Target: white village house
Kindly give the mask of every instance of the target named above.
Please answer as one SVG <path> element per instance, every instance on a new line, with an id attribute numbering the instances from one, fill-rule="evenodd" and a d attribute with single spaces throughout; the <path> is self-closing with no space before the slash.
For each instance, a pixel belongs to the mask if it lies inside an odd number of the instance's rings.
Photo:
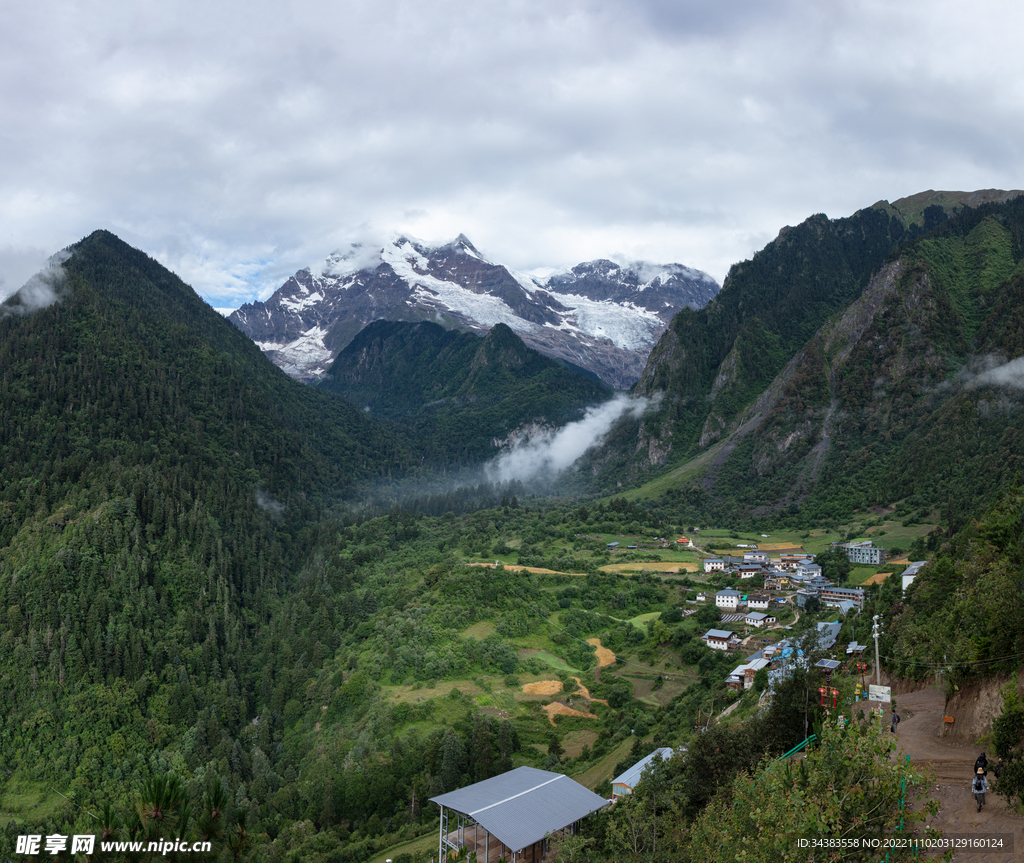
<path id="1" fill-rule="evenodd" d="M 739 645 L 740 639 L 737 634 L 729 631 L 715 629 L 711 629 L 700 638 L 712 649 L 723 650 L 729 650 Z"/>
<path id="2" fill-rule="evenodd" d="M 759 628 L 776 623 L 776 617 L 760 612 L 751 612 L 746 615 L 744 621 L 746 625 Z"/>
<path id="3" fill-rule="evenodd" d="M 718 608 L 735 611 L 742 595 L 740 591 L 728 589 L 719 590 L 715 595 L 715 601 Z"/>

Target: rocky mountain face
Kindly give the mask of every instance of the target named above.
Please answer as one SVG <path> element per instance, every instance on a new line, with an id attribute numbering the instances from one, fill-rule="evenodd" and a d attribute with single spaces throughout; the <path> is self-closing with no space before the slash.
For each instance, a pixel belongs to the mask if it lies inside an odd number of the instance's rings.
<path id="1" fill-rule="evenodd" d="M 750 261 L 735 265 L 716 299 L 700 312 L 680 312 L 653 352 L 635 391 L 660 398 L 659 407 L 613 437 L 582 471 L 625 482 L 672 466 L 691 494 L 707 495 L 747 514 L 802 517 L 824 523 L 852 509 L 910 499 L 912 509 L 940 507 L 952 526 L 1021 469 L 1020 427 L 1022 364 L 1024 195 L 992 191 L 983 193 L 930 193 L 890 204 L 883 202 L 843 220 L 818 215 L 788 229 Z"/>
<path id="2" fill-rule="evenodd" d="M 439 247 L 429 247 L 405 237 L 396 238 L 379 249 L 355 245 L 346 252 L 331 255 L 319 275 L 307 269 L 297 272 L 266 301 L 243 305 L 229 319 L 256 342 L 278 366 L 295 378 L 311 383 L 321 377 L 339 353 L 361 329 L 375 320 L 414 321 L 431 320 L 448 328 L 483 332 L 502 322 L 512 329 L 527 345 L 548 356 L 578 365 L 615 387 L 628 389 L 640 376 L 648 355 L 672 317 L 682 308 L 701 309 L 717 292 L 720 286 L 705 273 L 681 265 L 619 264 L 604 260 L 585 263 L 541 279 L 486 260 L 463 234 L 455 241 Z"/>

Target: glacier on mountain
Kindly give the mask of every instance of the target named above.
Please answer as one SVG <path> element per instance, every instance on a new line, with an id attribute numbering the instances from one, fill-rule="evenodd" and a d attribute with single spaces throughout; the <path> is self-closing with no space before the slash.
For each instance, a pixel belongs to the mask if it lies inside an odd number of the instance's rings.
<path id="1" fill-rule="evenodd" d="M 374 320 L 435 320 L 447 326 L 483 332 L 500 322 L 509 326 L 530 346 L 545 354 L 584 367 L 617 388 L 628 388 L 639 377 L 647 356 L 673 315 L 682 307 L 701 308 L 719 289 L 712 277 L 684 265 L 598 260 L 541 275 L 519 272 L 490 261 L 462 234 L 450 243 L 432 247 L 405 235 L 395 235 L 385 244 L 353 243 L 346 251 L 330 254 L 321 266 L 298 271 L 265 302 L 246 304 L 232 313 L 229 318 L 267 352 L 270 359 L 292 376 L 311 382 L 324 373 L 337 354 L 361 328 Z"/>

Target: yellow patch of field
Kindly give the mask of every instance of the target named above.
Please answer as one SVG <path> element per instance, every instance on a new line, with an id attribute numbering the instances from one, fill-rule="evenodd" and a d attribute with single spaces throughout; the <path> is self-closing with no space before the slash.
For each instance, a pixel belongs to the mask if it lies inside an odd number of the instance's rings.
<path id="1" fill-rule="evenodd" d="M 895 559 L 888 561 L 893 565 L 898 565 L 909 566 L 911 562 L 908 557 L 902 557 L 904 558 Z"/>
<path id="2" fill-rule="evenodd" d="M 528 572 L 538 574 L 554 574 L 576 576 L 585 576 L 585 573 L 568 573 L 550 570 L 551 569 L 509 564 L 505 564 L 504 567 L 507 571 L 524 572 Z M 467 565 L 495 568 L 493 563 L 470 563 Z"/>
<path id="3" fill-rule="evenodd" d="M 593 638 L 587 639 L 587 643 L 597 648 L 595 652 L 598 661 L 599 667 L 604 667 L 615 664 L 616 660 L 614 652 L 607 648 L 603 647 L 599 638 Z"/>
<path id="4" fill-rule="evenodd" d="M 573 695 L 580 694 L 585 698 L 591 701 L 601 703 L 608 707 L 607 700 L 594 698 L 590 694 L 586 686 L 584 686 L 578 677 L 571 678 L 576 681 L 578 688 L 577 692 L 573 693 Z"/>
<path id="5" fill-rule="evenodd" d="M 803 546 L 788 542 L 782 542 L 780 543 L 757 543 L 759 551 L 776 551 L 786 553 L 795 553 L 803 551 Z"/>
<path id="6" fill-rule="evenodd" d="M 600 567 L 601 571 L 614 572 L 639 571 L 639 570 L 655 572 L 699 572 L 699 563 L 692 561 L 679 563 L 659 562 L 641 562 L 617 564 L 611 564 Z"/>
<path id="7" fill-rule="evenodd" d="M 877 573 L 868 578 L 861 583 L 861 586 L 866 585 L 873 585 L 882 583 L 886 579 L 894 573 L 888 572 L 884 572 L 882 573 Z"/>
<path id="8" fill-rule="evenodd" d="M 585 718 L 598 718 L 594 714 L 586 713 L 570 708 L 559 702 L 554 702 L 543 707 L 544 712 L 548 714 L 550 723 L 554 726 L 556 725 L 555 718 L 556 715 L 572 716 L 577 716 Z"/>
<path id="9" fill-rule="evenodd" d="M 561 682 L 557 680 L 544 680 L 526 684 L 522 686 L 522 690 L 525 694 L 534 695 L 553 695 L 562 692 L 563 686 Z"/>

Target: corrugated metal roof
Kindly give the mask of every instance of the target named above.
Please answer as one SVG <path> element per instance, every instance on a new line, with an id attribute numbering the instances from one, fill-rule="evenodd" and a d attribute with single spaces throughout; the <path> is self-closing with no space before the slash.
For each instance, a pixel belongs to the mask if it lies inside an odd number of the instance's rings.
<path id="1" fill-rule="evenodd" d="M 701 638 L 710 638 L 727 639 L 729 638 L 734 634 L 730 631 L 721 630 L 715 629 L 709 629 Z"/>
<path id="2" fill-rule="evenodd" d="M 638 783 L 644 770 L 659 753 L 664 761 L 672 757 L 674 751 L 669 747 L 664 747 L 656 750 L 629 768 L 613 780 L 612 785 L 624 785 L 631 789 Z"/>
<path id="3" fill-rule="evenodd" d="M 607 801 L 565 775 L 523 766 L 459 790 L 435 797 L 431 801 L 469 816 L 512 850 L 517 851 L 607 805 Z"/>

